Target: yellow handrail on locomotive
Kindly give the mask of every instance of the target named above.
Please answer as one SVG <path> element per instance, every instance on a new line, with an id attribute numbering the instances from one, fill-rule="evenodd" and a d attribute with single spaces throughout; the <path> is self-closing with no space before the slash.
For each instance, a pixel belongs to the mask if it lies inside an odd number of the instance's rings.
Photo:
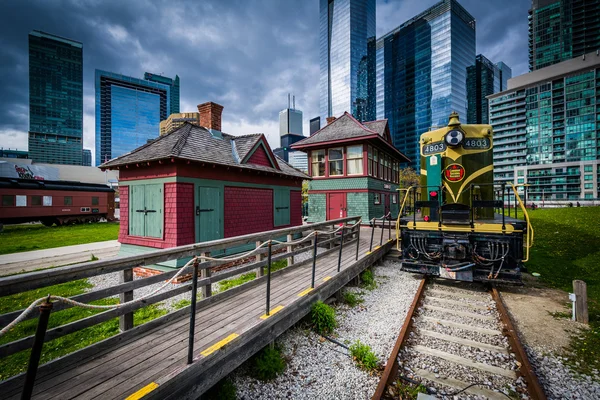
<path id="1" fill-rule="evenodd" d="M 400 233 L 400 228 L 401 216 L 402 216 L 406 201 L 409 196 L 410 191 L 413 189 L 413 185 L 406 189 L 402 188 L 396 190 L 401 191 L 406 191 L 401 207 L 400 207 L 397 219 L 396 228 L 396 233 L 397 243 L 396 248 L 399 252 L 401 250 L 400 247 L 401 238 Z M 412 211 L 415 212 L 415 210 Z"/>
<path id="2" fill-rule="evenodd" d="M 529 250 L 533 245 L 534 231 L 529 219 L 528 213 L 513 183 L 507 182 L 511 187 L 518 202 L 523 212 L 527 225 L 527 237 L 525 242 L 526 254 L 526 258 L 521 262 L 527 262 L 529 259 Z"/>

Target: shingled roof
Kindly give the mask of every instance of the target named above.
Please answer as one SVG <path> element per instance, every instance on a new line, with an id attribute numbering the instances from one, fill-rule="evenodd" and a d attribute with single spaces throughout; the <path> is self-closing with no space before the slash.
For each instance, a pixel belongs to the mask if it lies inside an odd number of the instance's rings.
<path id="1" fill-rule="evenodd" d="M 411 161 L 395 148 L 390 139 L 387 119 L 367 122 L 360 122 L 347 112 L 344 114 L 319 130 L 311 136 L 293 144 L 292 148 L 298 150 L 303 150 L 309 148 L 313 148 L 319 145 L 325 145 L 332 142 L 337 143 L 345 141 L 355 141 L 363 139 L 371 139 L 383 143 L 392 150 L 398 154 L 400 158 Z"/>
<path id="2" fill-rule="evenodd" d="M 187 122 L 179 128 L 166 135 L 161 136 L 153 141 L 121 156 L 117 157 L 102 164 L 100 168 L 112 169 L 121 166 L 139 163 L 173 158 L 198 162 L 203 162 L 275 173 L 303 179 L 310 179 L 306 174 L 294 168 L 279 157 L 273 155 L 276 165 L 280 169 L 254 164 L 240 162 L 262 141 L 268 149 L 268 144 L 262 133 L 239 136 L 235 136 L 220 132 L 213 135 L 210 130 Z"/>

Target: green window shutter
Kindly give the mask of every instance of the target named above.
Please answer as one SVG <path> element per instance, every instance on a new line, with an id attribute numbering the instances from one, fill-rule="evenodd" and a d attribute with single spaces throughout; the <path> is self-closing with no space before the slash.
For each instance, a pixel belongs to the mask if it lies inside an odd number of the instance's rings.
<path id="1" fill-rule="evenodd" d="M 273 188 L 274 198 L 274 226 L 276 227 L 290 224 L 290 193 L 288 189 Z"/>
<path id="2" fill-rule="evenodd" d="M 133 236 L 145 236 L 145 216 L 144 212 L 145 198 L 144 200 L 145 194 L 144 185 L 132 185 L 129 190 L 130 194 L 129 205 L 130 203 L 129 218 L 129 234 Z"/>
<path id="3" fill-rule="evenodd" d="M 164 216 L 163 209 L 164 196 L 163 193 L 163 184 L 149 184 L 145 186 L 145 206 L 146 210 L 145 223 L 145 236 L 150 237 L 162 238 Z"/>

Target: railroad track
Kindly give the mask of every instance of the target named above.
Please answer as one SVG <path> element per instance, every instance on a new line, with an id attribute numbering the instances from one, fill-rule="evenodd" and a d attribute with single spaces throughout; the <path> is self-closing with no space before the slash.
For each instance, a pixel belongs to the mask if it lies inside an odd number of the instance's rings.
<path id="1" fill-rule="evenodd" d="M 519 398 L 546 399 L 529 362 L 497 289 L 487 290 L 482 285 L 456 282 L 423 279 L 416 294 L 373 399 L 399 398 L 393 382 L 419 383 L 426 387 L 429 393 L 438 398 L 485 398 L 494 399 Z"/>

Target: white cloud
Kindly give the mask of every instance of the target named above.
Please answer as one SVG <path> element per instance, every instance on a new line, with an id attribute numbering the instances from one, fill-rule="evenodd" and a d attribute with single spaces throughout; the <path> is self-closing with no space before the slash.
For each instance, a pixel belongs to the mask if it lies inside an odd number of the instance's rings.
<path id="1" fill-rule="evenodd" d="M 28 134 L 29 133 L 13 129 L 4 128 L 0 128 L 0 147 L 7 149 L 13 149 L 24 150 L 24 151 L 28 149 Z"/>

